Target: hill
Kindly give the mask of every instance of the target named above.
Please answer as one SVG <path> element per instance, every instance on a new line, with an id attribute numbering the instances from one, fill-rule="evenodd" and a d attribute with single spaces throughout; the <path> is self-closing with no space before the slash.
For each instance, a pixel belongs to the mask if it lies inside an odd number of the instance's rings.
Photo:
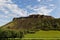
<path id="1" fill-rule="evenodd" d="M 13 20 L 5 25 L 4 24 L 1 28 L 0 26 L 0 37 L 1 39 L 6 38 L 12 38 L 12 39 L 13 40 L 13 38 L 45 38 L 45 37 L 48 38 L 60 38 L 59 34 L 60 36 L 60 18 L 55 18 L 51 16 L 43 15 L 32 15 L 25 17 L 13 18 Z M 58 35 L 57 36 L 57 34 L 58 34 Z M 20 40 L 21 39 L 19 39 L 19 40 Z"/>
<path id="2" fill-rule="evenodd" d="M 55 18 L 51 16 L 43 15 L 30 15 L 26 17 L 13 18 L 13 20 L 9 23 L 3 26 L 2 29 L 6 29 L 19 30 L 60 30 L 60 19 L 59 18 Z"/>

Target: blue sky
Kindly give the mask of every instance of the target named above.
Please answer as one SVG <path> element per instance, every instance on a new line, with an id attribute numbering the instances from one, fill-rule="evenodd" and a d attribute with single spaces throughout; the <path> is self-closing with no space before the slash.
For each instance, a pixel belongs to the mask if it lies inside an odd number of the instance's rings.
<path id="1" fill-rule="evenodd" d="M 4 25 L 9 22 L 12 21 L 13 18 L 16 17 L 20 17 L 27 16 L 33 14 L 47 15 L 50 15 L 57 18 L 60 18 L 60 0 L 0 0 L 0 26 Z"/>

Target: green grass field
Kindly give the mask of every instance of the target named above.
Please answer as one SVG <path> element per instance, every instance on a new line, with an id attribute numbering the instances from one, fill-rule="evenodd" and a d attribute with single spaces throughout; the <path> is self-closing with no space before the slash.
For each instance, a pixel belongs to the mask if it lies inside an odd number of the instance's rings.
<path id="1" fill-rule="evenodd" d="M 28 38 L 33 39 L 60 39 L 60 31 L 39 31 L 34 34 L 26 34 L 24 38 L 30 39 Z"/>

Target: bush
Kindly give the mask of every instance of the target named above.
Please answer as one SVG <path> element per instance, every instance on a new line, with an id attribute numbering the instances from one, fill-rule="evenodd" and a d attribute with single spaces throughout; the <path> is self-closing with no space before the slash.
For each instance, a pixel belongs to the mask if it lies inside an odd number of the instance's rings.
<path id="1" fill-rule="evenodd" d="M 19 32 L 7 30 L 3 31 L 4 30 L 0 30 L 0 38 L 22 38 L 24 36 L 23 33 L 24 32 Z"/>

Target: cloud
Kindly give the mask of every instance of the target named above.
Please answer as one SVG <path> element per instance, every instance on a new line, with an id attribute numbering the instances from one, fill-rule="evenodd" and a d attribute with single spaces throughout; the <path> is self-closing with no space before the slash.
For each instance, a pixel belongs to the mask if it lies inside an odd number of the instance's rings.
<path id="1" fill-rule="evenodd" d="M 25 10 L 18 7 L 19 6 L 15 4 L 11 1 L 13 0 L 0 0 L 0 20 L 1 18 L 0 22 L 0 26 L 5 24 L 9 22 L 10 21 L 12 21 L 8 19 L 11 18 L 11 19 L 15 17 L 26 16 L 27 16 L 27 11 L 25 11 Z M 4 19 L 5 19 L 5 20 L 4 21 Z"/>
<path id="2" fill-rule="evenodd" d="M 4 25 L 10 21 L 0 19 L 0 26 Z"/>
<path id="3" fill-rule="evenodd" d="M 13 3 L 11 0 L 0 0 L 0 11 L 2 11 L 3 13 L 7 14 L 7 16 L 18 17 L 18 16 L 26 16 L 27 15 L 27 11 L 26 11 L 18 7 L 19 6 Z M 19 15 L 17 16 L 17 15 Z"/>
<path id="4" fill-rule="evenodd" d="M 13 4 L 11 5 L 10 3 L 8 6 L 9 10 L 10 8 L 11 13 L 12 13 L 19 16 L 26 16 L 27 15 L 27 11 L 24 10 L 18 7 L 17 5 Z M 8 15 L 13 16 L 11 14 Z"/>
<path id="5" fill-rule="evenodd" d="M 8 18 L 8 16 L 4 15 L 0 15 L 0 18 Z"/>
<path id="6" fill-rule="evenodd" d="M 37 0 L 39 2 L 42 0 Z"/>
<path id="7" fill-rule="evenodd" d="M 18 7 L 18 5 L 15 4 L 12 2 L 12 0 L 0 0 L 0 11 L 3 12 L 2 14 L 4 13 L 4 14 L 6 14 L 7 16 L 5 16 L 5 17 L 20 17 L 20 16 L 26 16 L 30 14 L 44 14 L 44 15 L 49 15 L 51 11 L 52 13 L 53 9 L 48 9 L 46 6 L 42 6 L 41 8 L 40 6 L 34 6 L 35 7 L 27 6 L 27 8 L 30 8 L 30 10 L 33 10 L 34 12 L 30 13 L 27 12 L 27 10 L 25 10 Z M 40 2 L 41 0 L 36 0 Z M 55 6 L 52 4 L 50 6 Z M 52 0 L 49 0 L 49 1 L 52 1 Z M 4 16 L 3 16 L 4 17 Z"/>
<path id="8" fill-rule="evenodd" d="M 33 6 L 27 6 L 27 8 L 30 8 L 28 9 L 35 11 L 29 14 L 35 14 L 46 15 L 50 15 L 50 11 L 51 12 L 56 8 L 53 8 L 51 9 L 46 6 L 43 6 L 39 7 L 41 6 L 37 6 L 31 7 Z"/>
<path id="9" fill-rule="evenodd" d="M 54 4 L 50 4 L 49 6 L 54 7 L 55 5 Z"/>

